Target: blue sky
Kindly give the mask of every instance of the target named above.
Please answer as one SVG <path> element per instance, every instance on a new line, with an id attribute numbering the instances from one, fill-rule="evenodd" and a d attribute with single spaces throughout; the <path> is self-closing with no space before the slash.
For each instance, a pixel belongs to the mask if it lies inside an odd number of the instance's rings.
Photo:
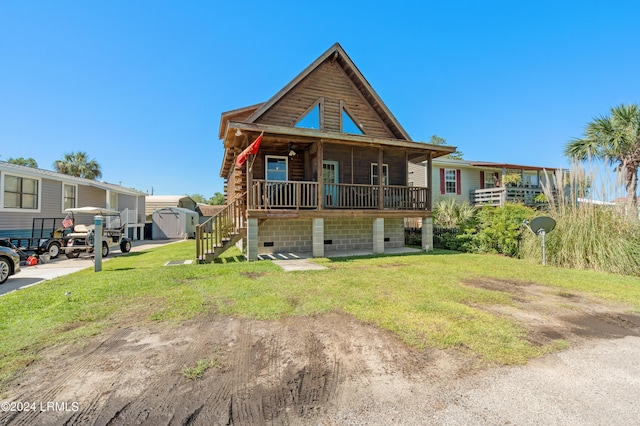
<path id="1" fill-rule="evenodd" d="M 36 158 L 41 168 L 48 168 L 66 152 L 84 150 L 101 164 L 105 181 L 160 194 L 201 193 L 208 197 L 224 188 L 219 173 L 223 150 L 218 135 L 220 114 L 229 110 L 266 101 L 334 43 L 338 41 L 413 139 L 426 142 L 435 133 L 462 150 L 466 159 L 556 167 L 569 165 L 561 153 L 566 142 L 581 135 L 586 122 L 621 103 L 640 103 L 640 3 L 636 1 L 464 1 L 368 2 L 350 1 L 301 2 L 125 1 L 91 2 L 0 0 L 0 161 L 19 156 Z"/>

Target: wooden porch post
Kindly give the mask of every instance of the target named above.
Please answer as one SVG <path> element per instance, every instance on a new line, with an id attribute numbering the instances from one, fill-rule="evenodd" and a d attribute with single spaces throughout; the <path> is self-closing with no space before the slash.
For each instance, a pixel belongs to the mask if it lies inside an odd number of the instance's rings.
<path id="1" fill-rule="evenodd" d="M 427 210 L 432 210 L 432 198 L 433 194 L 432 183 L 432 154 L 433 153 L 429 152 L 427 160 L 426 177 L 426 181 L 428 190 L 427 194 L 428 198 L 426 201 L 427 206 Z"/>
<path id="2" fill-rule="evenodd" d="M 378 173 L 379 198 L 379 209 L 384 209 L 384 205 L 383 182 L 384 182 L 383 175 L 383 149 L 379 147 L 378 158 L 378 167 L 377 165 Z"/>
<path id="3" fill-rule="evenodd" d="M 405 168 L 405 181 L 404 186 L 408 186 L 409 180 L 409 168 L 408 161 L 409 163 L 408 156 L 408 152 L 405 148 L 405 162 L 404 160 Z"/>
<path id="4" fill-rule="evenodd" d="M 253 202 L 252 191 L 252 166 L 250 169 L 250 164 L 253 164 L 252 159 L 248 159 L 246 163 L 247 165 L 246 169 L 247 179 L 247 209 L 249 209 L 253 207 L 252 202 Z"/>
<path id="5" fill-rule="evenodd" d="M 318 210 L 322 210 L 323 206 L 323 143 L 321 139 L 316 143 L 318 144 L 317 155 L 317 175 L 318 191 L 317 196 L 318 206 Z"/>

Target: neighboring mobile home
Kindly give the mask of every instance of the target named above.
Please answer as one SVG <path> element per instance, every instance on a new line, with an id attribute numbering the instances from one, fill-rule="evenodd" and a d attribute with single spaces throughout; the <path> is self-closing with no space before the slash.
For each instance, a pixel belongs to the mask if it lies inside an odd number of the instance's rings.
<path id="1" fill-rule="evenodd" d="M 427 226 L 423 227 L 423 249 L 432 249 L 431 220 L 431 184 L 408 186 L 409 163 L 431 165 L 432 159 L 453 152 L 456 148 L 414 142 L 402 127 L 339 44 L 335 44 L 267 102 L 227 112 L 222 114 L 219 137 L 223 140 L 225 151 L 220 174 L 226 181 L 227 207 L 201 227 L 197 238 L 198 256 L 201 261 L 210 261 L 236 240 L 244 238 L 248 260 L 257 259 L 258 254 L 281 252 L 307 252 L 315 256 L 329 255 L 332 250 L 365 249 L 382 254 L 386 248 L 404 246 L 404 217 L 419 217 Z M 257 153 L 240 166 L 236 162 L 242 151 L 261 135 L 261 142 Z"/>
<path id="2" fill-rule="evenodd" d="M 0 237 L 30 237 L 34 218 L 64 218 L 66 214 L 64 210 L 68 208 L 89 206 L 112 209 L 120 211 L 122 220 L 126 222 L 127 235 L 135 239 L 141 238 L 144 225 L 145 193 L 113 184 L 70 176 L 46 170 L 22 166 L 0 161 Z M 77 215 L 76 223 L 89 224 L 93 223 L 93 217 L 88 215 Z"/>
<path id="3" fill-rule="evenodd" d="M 467 201 L 473 205 L 483 206 L 490 205 L 502 205 L 506 202 L 519 202 L 532 206 L 540 203 L 538 196 L 543 193 L 542 186 L 547 180 L 547 176 L 553 182 L 552 178 L 555 169 L 536 166 L 532 166 L 452 159 L 441 157 L 433 161 L 430 175 L 428 171 L 428 164 L 410 164 L 410 179 L 412 184 L 419 186 L 425 184 L 430 177 L 433 183 L 433 203 L 445 198 L 454 198 L 459 202 Z"/>

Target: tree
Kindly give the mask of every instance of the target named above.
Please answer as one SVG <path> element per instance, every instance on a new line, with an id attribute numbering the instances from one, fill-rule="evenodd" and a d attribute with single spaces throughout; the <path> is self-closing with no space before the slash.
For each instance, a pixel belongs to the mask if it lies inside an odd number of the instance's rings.
<path id="1" fill-rule="evenodd" d="M 102 176 L 101 167 L 94 159 L 89 160 L 86 152 L 79 151 L 70 153 L 64 155 L 63 159 L 54 162 L 53 166 L 58 173 L 94 180 Z"/>
<path id="2" fill-rule="evenodd" d="M 224 194 L 220 193 L 221 192 L 217 192 L 209 199 L 208 203 L 212 205 L 224 205 L 225 203 L 225 199 Z"/>
<path id="3" fill-rule="evenodd" d="M 191 194 L 186 194 L 191 198 L 198 203 L 213 205 L 224 205 L 224 196 L 221 192 L 216 192 L 212 197 L 208 199 L 201 194 L 197 193 Z"/>
<path id="4" fill-rule="evenodd" d="M 197 193 L 193 193 L 195 194 L 187 194 L 187 196 L 194 200 L 196 203 L 207 204 L 208 204 L 207 200 L 204 195 Z"/>
<path id="5" fill-rule="evenodd" d="M 37 164 L 36 160 L 30 157 L 28 158 L 21 157 L 15 158 L 11 157 L 6 161 L 9 163 L 34 168 L 38 168 L 38 164 Z"/>
<path id="6" fill-rule="evenodd" d="M 616 171 L 623 174 L 627 196 L 627 201 L 630 206 L 637 207 L 637 185 L 638 171 L 640 164 L 640 107 L 636 104 L 623 104 L 611 108 L 609 116 L 602 116 L 594 118 L 586 127 L 583 138 L 576 138 L 566 144 L 565 155 L 572 160 L 585 161 L 591 158 L 603 160 L 615 166 Z"/>
<path id="7" fill-rule="evenodd" d="M 431 136 L 429 143 L 433 145 L 450 146 L 446 143 L 446 139 L 438 136 L 434 134 L 434 135 Z M 457 150 L 452 153 L 445 156 L 443 157 L 446 158 L 462 160 L 463 158 L 463 152 Z"/>

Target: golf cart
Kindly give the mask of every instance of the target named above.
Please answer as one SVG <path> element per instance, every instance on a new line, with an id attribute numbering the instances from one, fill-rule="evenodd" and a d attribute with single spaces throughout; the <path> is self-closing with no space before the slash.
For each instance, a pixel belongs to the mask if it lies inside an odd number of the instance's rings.
<path id="1" fill-rule="evenodd" d="M 122 253 L 128 253 L 131 249 L 131 239 L 124 237 L 126 226 L 122 221 L 120 216 L 120 212 L 104 208 L 92 207 L 83 207 L 79 208 L 69 208 L 64 211 L 72 215 L 73 226 L 71 232 L 65 235 L 67 242 L 64 251 L 68 258 L 78 258 L 82 252 L 90 253 L 94 253 L 95 229 L 95 225 L 91 225 L 75 224 L 75 214 L 101 215 L 103 217 L 102 242 L 102 258 L 108 256 L 110 250 L 119 247 Z"/>

